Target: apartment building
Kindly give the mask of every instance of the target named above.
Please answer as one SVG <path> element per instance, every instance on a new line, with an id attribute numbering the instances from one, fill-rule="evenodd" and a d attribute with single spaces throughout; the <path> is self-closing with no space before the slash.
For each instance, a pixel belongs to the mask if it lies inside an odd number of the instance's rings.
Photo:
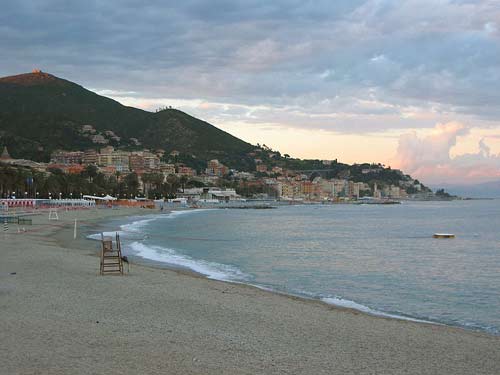
<path id="1" fill-rule="evenodd" d="M 93 149 L 89 149 L 89 150 L 84 151 L 83 162 L 83 164 L 87 165 L 91 164 L 96 165 L 98 162 L 98 155 L 97 151 Z"/>
<path id="2" fill-rule="evenodd" d="M 182 176 L 182 175 L 187 176 L 194 176 L 196 175 L 196 171 L 193 169 L 189 167 L 185 166 L 182 166 L 178 168 L 178 174 Z"/>
<path id="3" fill-rule="evenodd" d="M 217 160 L 218 159 L 214 159 L 207 162 L 206 174 L 210 176 L 217 176 L 221 177 L 227 174 L 228 172 L 228 168 Z"/>
<path id="4" fill-rule="evenodd" d="M 174 164 L 170 164 L 160 163 L 160 165 L 159 167 L 161 172 L 165 175 L 175 174 L 176 173 L 175 166 Z"/>
<path id="5" fill-rule="evenodd" d="M 58 164 L 68 165 L 71 164 L 82 164 L 83 162 L 84 156 L 84 152 L 78 151 L 71 152 L 67 151 L 56 151 L 51 154 L 51 163 Z"/>

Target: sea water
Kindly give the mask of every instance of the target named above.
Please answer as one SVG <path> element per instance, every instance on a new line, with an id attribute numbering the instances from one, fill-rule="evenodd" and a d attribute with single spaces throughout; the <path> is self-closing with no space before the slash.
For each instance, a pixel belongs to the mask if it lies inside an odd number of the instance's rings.
<path id="1" fill-rule="evenodd" d="M 112 222 L 109 229 L 119 228 L 126 255 L 175 267 L 187 268 L 215 279 L 252 284 L 264 288 L 321 300 L 325 302 L 353 308 L 377 315 L 434 322 L 480 330 L 500 334 L 500 200 L 480 201 L 424 202 L 405 202 L 400 205 L 311 205 L 289 206 L 265 210 L 222 209 L 177 211 L 134 218 L 126 222 Z M 456 233 L 455 239 L 435 239 L 431 236 L 436 232 Z"/>

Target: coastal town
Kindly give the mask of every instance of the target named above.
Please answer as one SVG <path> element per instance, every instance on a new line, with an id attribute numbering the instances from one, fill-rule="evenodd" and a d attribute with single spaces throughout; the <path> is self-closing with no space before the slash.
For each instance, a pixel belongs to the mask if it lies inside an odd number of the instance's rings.
<path id="1" fill-rule="evenodd" d="M 247 199 L 317 202 L 381 202 L 414 199 L 424 200 L 434 198 L 435 194 L 418 181 L 398 170 L 390 170 L 391 176 L 390 183 L 378 176 L 389 171 L 379 164 L 354 165 L 357 175 L 352 175 L 350 170 L 333 173 L 337 160 L 321 160 L 321 167 L 314 170 L 298 170 L 287 166 L 287 158 L 265 146 L 259 146 L 244 156 L 253 160 L 254 170 L 239 171 L 228 166 L 216 159 L 197 161 L 197 168 L 184 162 L 180 151 L 159 149 L 140 149 L 141 143 L 136 139 L 127 140 L 134 145 L 135 150 L 125 150 L 109 144 L 122 139 L 112 131 L 98 132 L 90 125 L 83 125 L 81 130 L 96 146 L 80 151 L 69 151 L 61 149 L 52 152 L 49 163 L 12 158 L 8 149 L 4 146 L 0 159 L 0 164 L 28 171 L 25 186 L 21 188 L 0 186 L 2 198 L 11 198 L 15 196 L 19 197 L 42 198 L 56 197 L 65 198 L 92 193 L 109 194 L 122 198 L 139 196 L 152 199 L 173 198 L 184 198 L 190 201 L 233 201 Z M 115 183 L 112 188 L 106 188 L 102 191 L 83 191 L 81 185 L 77 188 L 65 187 L 40 189 L 36 187 L 37 181 L 30 171 L 45 178 L 55 173 L 70 176 L 100 176 Z"/>
<path id="2" fill-rule="evenodd" d="M 193 375 L 500 375 L 500 0 L 356 1 L 86 1 L 18 0 L 1 2 L 0 75 L 0 375 Z"/>

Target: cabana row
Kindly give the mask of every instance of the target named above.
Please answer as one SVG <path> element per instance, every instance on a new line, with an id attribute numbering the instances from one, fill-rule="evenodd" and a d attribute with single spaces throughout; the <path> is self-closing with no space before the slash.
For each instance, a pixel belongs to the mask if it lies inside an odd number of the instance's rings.
<path id="1" fill-rule="evenodd" d="M 3 207 L 7 207 L 11 208 L 18 207 L 34 207 L 36 202 L 35 201 L 37 200 L 33 199 L 1 199 L 0 201 L 0 205 Z"/>
<path id="2" fill-rule="evenodd" d="M 34 208 L 47 206 L 56 207 L 91 207 L 95 206 L 95 200 L 75 199 L 1 199 L 0 204 L 2 207 L 15 208 Z"/>

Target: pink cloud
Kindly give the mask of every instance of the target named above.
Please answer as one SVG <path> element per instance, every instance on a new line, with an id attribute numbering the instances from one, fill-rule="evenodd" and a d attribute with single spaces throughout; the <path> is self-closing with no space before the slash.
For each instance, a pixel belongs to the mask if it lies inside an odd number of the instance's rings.
<path id="1" fill-rule="evenodd" d="M 425 183 L 477 183 L 494 180 L 500 178 L 500 155 L 491 154 L 490 149 L 483 139 L 479 142 L 479 152 L 460 155 L 454 157 L 450 157 L 450 150 L 457 144 L 457 137 L 467 135 L 469 130 L 465 125 L 457 122 L 452 122 L 444 124 L 437 124 L 431 133 L 424 137 L 419 137 L 416 132 L 407 133 L 400 136 L 397 152 L 394 163 L 400 169 L 420 179 Z"/>

